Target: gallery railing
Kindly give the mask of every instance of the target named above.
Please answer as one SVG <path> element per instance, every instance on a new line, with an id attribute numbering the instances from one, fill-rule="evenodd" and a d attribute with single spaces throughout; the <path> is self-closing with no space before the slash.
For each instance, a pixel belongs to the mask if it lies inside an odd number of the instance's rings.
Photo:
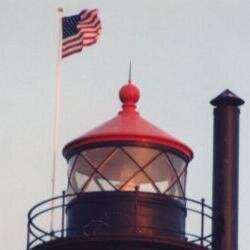
<path id="1" fill-rule="evenodd" d="M 73 229 L 67 228 L 65 221 L 65 213 L 68 200 L 69 200 L 77 196 L 77 194 L 66 194 L 64 190 L 61 196 L 54 197 L 43 201 L 31 208 L 28 214 L 27 246 L 27 250 L 31 249 L 35 246 L 52 240 L 61 239 L 66 237 L 66 233 Z M 173 198 L 185 202 L 187 211 L 186 224 L 186 232 L 175 232 L 181 235 L 184 235 L 186 240 L 195 244 L 203 246 L 211 250 L 211 238 L 212 208 L 205 204 L 204 198 L 199 201 L 192 199 L 180 197 L 173 197 Z M 88 237 L 92 235 L 83 233 L 82 237 Z M 51 218 L 53 218 L 53 227 L 51 224 Z"/>

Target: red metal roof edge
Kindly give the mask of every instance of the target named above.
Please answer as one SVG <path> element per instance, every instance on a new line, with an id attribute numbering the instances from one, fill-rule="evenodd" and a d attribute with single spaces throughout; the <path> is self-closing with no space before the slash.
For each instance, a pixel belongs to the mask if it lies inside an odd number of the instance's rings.
<path id="1" fill-rule="evenodd" d="M 165 146 L 166 148 L 170 148 L 183 154 L 189 159 L 189 162 L 193 157 L 193 153 L 191 149 L 186 145 L 176 140 L 169 140 L 165 138 L 161 137 L 145 136 L 147 135 L 141 136 L 143 135 L 123 134 L 124 135 L 117 134 L 109 134 L 93 136 L 81 137 L 68 143 L 63 149 L 63 154 L 67 159 L 67 157 L 72 151 L 76 150 L 81 147 L 86 146 L 97 143 L 114 142 L 131 142 L 131 141 L 140 143 L 144 142 L 145 143 L 156 144 L 160 146 Z"/>

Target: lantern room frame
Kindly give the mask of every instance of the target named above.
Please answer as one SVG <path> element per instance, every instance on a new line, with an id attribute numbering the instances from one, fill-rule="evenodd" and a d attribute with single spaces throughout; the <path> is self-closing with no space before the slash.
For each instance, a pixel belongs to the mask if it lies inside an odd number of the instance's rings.
<path id="1" fill-rule="evenodd" d="M 95 176 L 101 177 L 109 184 L 113 191 L 122 191 L 125 186 L 132 180 L 142 173 L 145 177 L 152 186 L 155 193 L 170 194 L 171 189 L 176 185 L 178 185 L 180 189 L 181 193 L 177 194 L 171 193 L 173 195 L 185 197 L 186 177 L 187 168 L 188 160 L 184 155 L 177 151 L 159 145 L 146 143 L 124 142 L 111 142 L 105 143 L 97 144 L 82 148 L 76 152 L 74 152 L 74 156 L 68 158 L 74 163 L 69 167 L 68 178 L 68 192 L 69 194 L 73 193 L 86 192 L 90 183 L 94 181 L 99 188 L 99 191 L 110 191 L 110 189 L 105 189 Z M 101 169 L 104 163 L 114 156 L 118 151 L 122 153 L 131 161 L 136 165 L 137 169 L 130 177 L 126 179 L 124 183 L 120 186 L 115 185 L 102 173 Z M 149 168 L 152 163 L 160 157 L 161 155 L 168 162 L 174 176 L 171 183 L 162 191 L 156 184 L 154 179 L 147 173 L 146 169 Z M 77 161 L 80 157 L 91 167 L 93 171 L 90 175 L 85 181 L 80 189 L 75 188 L 76 183 L 72 184 L 72 179 L 76 166 Z M 150 149 L 154 149 L 157 153 L 145 164 L 141 164 L 134 159 L 133 157 L 127 150 L 128 147 L 134 148 L 134 147 Z M 86 156 L 84 154 L 87 150 L 96 149 L 102 148 L 103 147 L 108 147 L 112 148 L 109 154 L 105 157 L 101 163 L 96 165 Z M 169 154 L 173 154 L 175 158 L 177 156 L 183 160 L 183 165 L 178 173 L 170 158 Z M 147 191 L 145 190 L 140 190 L 139 186 L 135 188 L 141 191 Z M 97 191 L 96 189 L 91 191 Z"/>

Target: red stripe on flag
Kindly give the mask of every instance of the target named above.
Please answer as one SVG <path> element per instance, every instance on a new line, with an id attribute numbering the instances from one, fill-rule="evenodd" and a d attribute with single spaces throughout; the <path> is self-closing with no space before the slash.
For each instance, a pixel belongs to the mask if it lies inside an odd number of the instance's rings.
<path id="1" fill-rule="evenodd" d="M 63 53 L 64 52 L 75 47 L 78 47 L 82 45 L 82 41 L 77 42 L 79 43 L 68 45 L 66 48 L 66 46 L 62 48 Z"/>
<path id="2" fill-rule="evenodd" d="M 62 58 L 64 58 L 68 56 L 82 51 L 82 48 L 78 49 L 76 49 L 69 52 L 65 53 L 62 54 Z"/>
<path id="3" fill-rule="evenodd" d="M 82 39 L 83 35 L 82 33 L 78 33 L 78 35 L 70 39 L 65 40 L 63 41 L 63 45 L 65 45 L 75 42 L 77 40 Z"/>
<path id="4" fill-rule="evenodd" d="M 97 41 L 97 39 L 93 40 L 95 41 L 89 42 L 84 43 L 84 45 L 85 47 L 90 46 L 96 43 Z"/>

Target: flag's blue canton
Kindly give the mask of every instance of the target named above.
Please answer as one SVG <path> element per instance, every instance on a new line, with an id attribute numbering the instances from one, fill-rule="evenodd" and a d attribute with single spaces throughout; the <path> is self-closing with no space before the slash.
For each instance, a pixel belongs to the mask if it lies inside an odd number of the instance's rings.
<path id="1" fill-rule="evenodd" d="M 77 24 L 80 20 L 80 15 L 73 15 L 75 16 L 63 17 L 62 23 L 63 21 L 63 39 L 68 38 L 66 37 L 70 37 L 77 34 L 79 32 L 77 28 Z"/>

